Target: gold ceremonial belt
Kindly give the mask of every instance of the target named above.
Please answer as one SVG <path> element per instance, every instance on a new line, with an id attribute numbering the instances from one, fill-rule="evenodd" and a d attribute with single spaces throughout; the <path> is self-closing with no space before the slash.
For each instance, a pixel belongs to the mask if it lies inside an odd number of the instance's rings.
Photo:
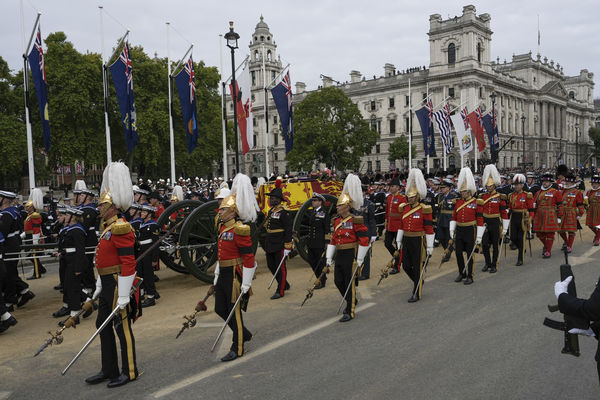
<path id="1" fill-rule="evenodd" d="M 528 209 L 514 209 L 512 210 L 511 211 L 511 212 L 526 213 L 530 212 L 529 211 Z"/>
<path id="2" fill-rule="evenodd" d="M 453 212 L 452 210 L 441 210 L 441 213 L 444 214 L 450 214 L 450 216 Z"/>
<path id="3" fill-rule="evenodd" d="M 351 249 L 355 249 L 358 247 L 358 243 L 356 242 L 352 243 L 349 243 L 336 245 L 336 249 L 338 250 Z"/>
<path id="4" fill-rule="evenodd" d="M 462 227 L 473 226 L 477 224 L 477 222 L 476 221 L 473 221 L 469 222 L 457 222 L 457 226 Z"/>
<path id="5" fill-rule="evenodd" d="M 488 214 L 484 213 L 483 216 L 485 218 L 499 218 L 500 216 L 500 214 Z"/>
<path id="6" fill-rule="evenodd" d="M 267 229 L 267 233 L 277 233 L 284 232 L 284 229 Z"/>
<path id="7" fill-rule="evenodd" d="M 410 231 L 404 231 L 404 237 L 421 237 L 425 235 L 425 232 L 423 231 L 412 232 Z"/>
<path id="8" fill-rule="evenodd" d="M 100 275 L 101 276 L 113 274 L 119 274 L 121 271 L 121 264 L 118 264 L 120 265 L 116 265 L 102 268 L 97 268 L 99 276 Z"/>
<path id="9" fill-rule="evenodd" d="M 219 267 L 229 267 L 239 265 L 243 262 L 241 258 L 234 258 L 236 259 L 220 260 L 219 261 Z"/>

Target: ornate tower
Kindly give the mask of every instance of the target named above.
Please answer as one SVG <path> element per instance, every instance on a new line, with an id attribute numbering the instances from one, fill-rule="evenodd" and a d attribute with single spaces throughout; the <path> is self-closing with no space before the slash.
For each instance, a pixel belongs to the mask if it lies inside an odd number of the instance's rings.
<path id="1" fill-rule="evenodd" d="M 273 80 L 278 75 L 282 68 L 281 62 L 276 53 L 277 46 L 270 31 L 268 26 L 264 21 L 262 14 L 260 20 L 257 24 L 249 45 L 250 55 L 250 67 L 252 90 L 262 90 L 265 85 L 269 85 Z M 263 79 L 263 58 L 264 56 L 265 76 Z"/>

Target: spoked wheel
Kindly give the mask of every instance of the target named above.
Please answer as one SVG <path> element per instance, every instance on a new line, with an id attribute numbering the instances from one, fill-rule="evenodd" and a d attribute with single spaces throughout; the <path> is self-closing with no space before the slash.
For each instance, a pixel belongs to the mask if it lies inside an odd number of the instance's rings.
<path id="1" fill-rule="evenodd" d="M 179 273 L 189 273 L 182 261 L 180 251 L 177 247 L 180 244 L 179 239 L 183 223 L 170 234 L 163 239 L 161 245 L 160 258 L 167 267 Z M 161 214 L 157 221 L 160 228 L 165 232 L 178 223 L 186 218 L 197 208 L 203 204 L 203 201 L 189 200 L 184 200 L 171 205 Z M 173 216 L 174 220 L 169 219 Z"/>
<path id="2" fill-rule="evenodd" d="M 308 199 L 298 211 L 294 219 L 293 230 L 295 233 L 295 246 L 302 258 L 306 261 L 308 261 L 308 252 L 306 243 L 309 232 L 309 215 L 312 210 L 312 200 Z M 336 209 L 337 199 L 335 196 L 328 194 L 323 194 L 326 200 L 322 207 L 328 212 L 332 224 L 337 212 Z"/>
<path id="3" fill-rule="evenodd" d="M 218 204 L 216 200 L 208 202 L 197 208 L 192 212 L 184 223 L 180 235 L 180 249 L 181 259 L 188 272 L 204 282 L 212 283 L 214 279 L 214 269 L 217 258 L 217 239 L 218 235 L 216 222 L 217 210 Z M 258 242 L 256 232 L 256 223 L 250 223 L 251 230 L 251 234 L 253 238 L 253 249 L 255 253 Z"/>

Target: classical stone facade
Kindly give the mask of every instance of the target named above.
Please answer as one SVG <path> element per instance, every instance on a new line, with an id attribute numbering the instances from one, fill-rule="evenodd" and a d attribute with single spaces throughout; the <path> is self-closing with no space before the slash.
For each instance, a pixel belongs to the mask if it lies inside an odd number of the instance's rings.
<path id="1" fill-rule="evenodd" d="M 474 5 L 464 6 L 462 15 L 444 21 L 438 13 L 429 17 L 429 32 L 430 56 L 429 65 L 398 71 L 393 64 L 385 63 L 383 76 L 367 78 L 356 70 L 350 71 L 350 80 L 344 83 L 323 76 L 323 87 L 335 85 L 344 91 L 358 106 L 361 112 L 372 128 L 378 130 L 381 136 L 371 154 L 363 158 L 362 170 L 386 171 L 392 166 L 404 166 L 400 159 L 391 164 L 388 158 L 388 146 L 401 135 L 407 136 L 412 128 L 415 151 L 412 162 L 425 167 L 422 137 L 414 111 L 423 105 L 423 101 L 429 94 L 436 109 L 447 100 L 452 109 L 467 105 L 470 112 L 479 105 L 485 112 L 492 108 L 491 96 L 494 92 L 500 139 L 499 167 L 516 167 L 525 161 L 535 167 L 552 167 L 561 160 L 570 166 L 597 161 L 591 159 L 593 144 L 588 135 L 588 129 L 595 125 L 598 114 L 594 107 L 593 92 L 593 73 L 583 68 L 577 76 L 566 76 L 561 65 L 540 55 L 524 54 L 514 55 L 510 61 L 491 60 L 492 31 L 490 14 L 477 15 Z M 261 48 L 271 52 L 271 59 L 267 54 L 267 74 L 275 75 L 283 68 L 280 60 L 275 61 L 275 43 L 262 17 L 250 45 L 251 57 L 256 73 L 262 69 Z M 254 105 L 256 124 L 257 148 L 247 156 L 246 173 L 263 175 L 252 158 L 264 157 L 264 123 L 262 81 L 258 78 Z M 274 135 L 280 135 L 278 124 L 271 124 L 269 161 L 281 171 L 285 170 L 285 153 L 281 136 L 274 144 Z M 436 149 L 439 157 L 430 159 L 430 167 L 443 166 L 441 141 L 436 127 Z M 297 82 L 293 102 L 298 103 L 309 93 L 302 82 Z M 460 157 L 456 148 L 447 158 L 447 165 L 460 167 Z M 277 115 L 270 98 L 269 103 L 269 120 Z M 480 159 L 490 159 L 488 149 L 478 155 Z M 264 35 L 266 42 L 260 40 Z"/>

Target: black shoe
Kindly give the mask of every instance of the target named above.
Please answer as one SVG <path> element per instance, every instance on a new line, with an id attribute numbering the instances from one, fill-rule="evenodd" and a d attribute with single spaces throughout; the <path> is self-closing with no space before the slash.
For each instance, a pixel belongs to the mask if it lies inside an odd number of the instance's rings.
<path id="1" fill-rule="evenodd" d="M 473 279 L 472 278 L 468 278 L 463 282 L 465 286 L 466 285 L 469 285 L 473 283 Z"/>
<path id="2" fill-rule="evenodd" d="M 7 312 L 14 312 L 14 307 L 11 303 L 10 305 L 8 305 L 5 307 Z"/>
<path id="3" fill-rule="evenodd" d="M 14 326 L 16 325 L 18 321 L 11 315 L 7 320 L 1 321 L 0 322 L 0 333 L 4 332 L 5 331 L 12 326 Z"/>
<path id="4" fill-rule="evenodd" d="M 82 315 L 82 316 L 84 319 L 89 317 L 93 312 L 93 311 L 98 309 L 98 306 L 96 302 L 92 302 L 92 309 L 85 311 Z"/>
<path id="5" fill-rule="evenodd" d="M 69 309 L 63 306 L 59 310 L 55 311 L 52 315 L 53 317 L 58 318 L 65 317 L 63 316 L 69 315 Z"/>
<path id="6" fill-rule="evenodd" d="M 315 290 L 321 289 L 325 287 L 325 284 L 321 283 L 321 284 L 315 286 Z"/>
<path id="7" fill-rule="evenodd" d="M 92 385 L 100 383 L 108 379 L 109 379 L 101 370 L 99 373 L 93 376 L 89 377 L 85 379 L 85 382 Z"/>
<path id="8" fill-rule="evenodd" d="M 491 267 L 489 271 L 489 273 L 495 273 L 497 272 L 497 268 L 495 267 Z"/>
<path id="9" fill-rule="evenodd" d="M 399 270 L 395 268 L 392 268 L 389 273 L 391 275 L 393 275 L 399 273 Z"/>
<path id="10" fill-rule="evenodd" d="M 156 275 L 154 275 L 154 282 L 159 282 L 160 280 L 160 278 Z"/>
<path id="11" fill-rule="evenodd" d="M 523 261 L 522 260 L 518 260 L 516 264 L 516 266 L 521 266 L 523 265 Z"/>
<path id="12" fill-rule="evenodd" d="M 29 290 L 30 291 L 28 291 L 22 295 L 17 304 L 17 307 L 22 307 L 28 302 L 35 297 L 35 294 Z"/>
<path id="13" fill-rule="evenodd" d="M 47 271 L 46 268 L 42 266 L 40 269 L 40 274 L 44 274 L 48 272 Z"/>
<path id="14" fill-rule="evenodd" d="M 442 260 L 442 263 L 448 262 L 450 259 L 451 255 L 449 254 L 448 254 L 444 256 Z"/>
<path id="15" fill-rule="evenodd" d="M 482 269 L 482 272 L 487 272 L 490 267 L 488 267 L 490 266 L 486 264 Z"/>
<path id="16" fill-rule="evenodd" d="M 290 290 L 290 285 L 287 281 L 285 285 L 285 290 Z"/>
<path id="17" fill-rule="evenodd" d="M 272 300 L 278 299 L 284 296 L 278 293 L 280 292 L 276 292 L 269 298 Z"/>
<path id="18" fill-rule="evenodd" d="M 147 297 L 141 304 L 142 308 L 149 307 L 156 305 L 156 303 L 155 298 L 153 298 Z"/>
<path id="19" fill-rule="evenodd" d="M 409 303 L 413 303 L 418 301 L 420 300 L 418 296 L 414 295 L 410 297 L 408 300 Z"/>
<path id="20" fill-rule="evenodd" d="M 351 320 L 353 318 L 348 314 L 344 313 L 340 320 L 338 321 L 341 322 L 347 322 Z"/>
<path id="21" fill-rule="evenodd" d="M 463 274 L 459 274 L 455 279 L 454 282 L 458 283 L 462 281 L 464 278 L 465 277 L 461 275 Z"/>
<path id="22" fill-rule="evenodd" d="M 52 288 L 55 290 L 61 290 L 61 292 L 63 288 L 61 284 L 57 285 Z"/>
<path id="23" fill-rule="evenodd" d="M 221 359 L 222 362 L 226 362 L 234 360 L 239 357 L 238 356 L 235 351 L 230 351 L 222 358 Z"/>
<path id="24" fill-rule="evenodd" d="M 41 275 L 38 277 L 34 275 L 32 275 L 28 277 L 27 276 L 26 280 L 31 280 L 40 279 L 41 277 Z"/>
<path id="25" fill-rule="evenodd" d="M 160 296 L 158 292 L 156 291 L 154 295 L 154 297 L 156 300 L 160 299 Z"/>
<path id="26" fill-rule="evenodd" d="M 63 327 L 67 320 L 68 319 L 62 321 L 61 320 L 58 324 L 59 327 Z M 80 321 L 79 317 L 75 317 L 74 319 L 75 321 L 75 325 L 77 325 L 81 322 Z"/>
<path id="27" fill-rule="evenodd" d="M 568 246 L 567 243 L 563 243 L 562 248 L 561 246 L 561 251 L 565 252 L 563 251 L 565 251 L 565 248 L 566 250 Z"/>
<path id="28" fill-rule="evenodd" d="M 128 375 L 124 373 L 122 373 L 117 378 L 110 380 L 110 381 L 107 385 L 108 388 L 112 388 L 122 386 L 129 382 L 130 380 Z"/>
<path id="29" fill-rule="evenodd" d="M 518 248 L 517 245 L 516 245 L 513 243 L 511 243 L 509 247 L 510 247 L 511 250 L 516 250 Z"/>

